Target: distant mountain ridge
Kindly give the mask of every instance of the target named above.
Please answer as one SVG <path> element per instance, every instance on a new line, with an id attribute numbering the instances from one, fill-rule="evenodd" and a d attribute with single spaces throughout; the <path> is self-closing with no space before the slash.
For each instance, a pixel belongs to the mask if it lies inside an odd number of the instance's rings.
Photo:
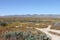
<path id="1" fill-rule="evenodd" d="M 40 14 L 42 15 L 33 14 L 35 15 L 13 15 L 1 16 L 0 17 L 35 17 L 39 18 L 42 17 L 53 18 L 60 18 L 60 15 L 46 15 Z"/>

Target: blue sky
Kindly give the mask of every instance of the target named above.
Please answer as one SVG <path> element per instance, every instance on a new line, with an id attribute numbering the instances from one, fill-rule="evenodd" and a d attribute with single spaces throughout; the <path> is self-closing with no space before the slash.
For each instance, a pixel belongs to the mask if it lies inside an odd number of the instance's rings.
<path id="1" fill-rule="evenodd" d="M 32 14 L 60 14 L 60 0 L 0 0 L 0 15 L 19 15 Z"/>

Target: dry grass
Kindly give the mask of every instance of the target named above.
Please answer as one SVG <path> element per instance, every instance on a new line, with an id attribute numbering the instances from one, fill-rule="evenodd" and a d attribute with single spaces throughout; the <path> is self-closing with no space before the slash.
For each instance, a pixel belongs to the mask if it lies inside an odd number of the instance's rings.
<path id="1" fill-rule="evenodd" d="M 60 30 L 60 25 L 59 27 L 57 26 L 52 26 L 51 29 L 53 29 Z"/>
<path id="2" fill-rule="evenodd" d="M 49 26 L 47 25 L 54 24 L 52 23 L 60 20 L 60 19 L 57 19 L 57 20 L 53 18 L 32 18 L 26 17 L 27 18 L 18 17 L 20 18 L 14 17 L 10 18 L 0 18 L 0 21 L 3 22 L 9 22 L 7 26 L 6 27 L 2 27 L 2 25 L 0 28 L 0 32 L 8 30 L 10 31 L 10 30 L 14 31 L 13 30 L 17 31 L 16 30 L 26 31 L 27 30 L 26 27 L 31 27 L 35 28 L 33 27 L 41 28 L 45 28 Z M 30 21 L 31 20 L 38 20 L 36 21 L 41 20 L 48 20 L 48 22 L 27 22 L 25 21 Z M 59 28 L 55 27 L 51 27 L 54 29 L 57 29 L 55 28 L 60 29 L 60 26 Z M 19 28 L 14 27 L 16 26 L 19 26 Z M 35 25 L 38 24 L 40 25 Z M 24 22 L 21 22 L 22 21 Z M 22 27 L 22 28 L 21 29 L 21 27 Z"/>
<path id="3" fill-rule="evenodd" d="M 49 31 L 49 33 L 60 36 L 60 34 L 59 34 L 55 32 Z"/>

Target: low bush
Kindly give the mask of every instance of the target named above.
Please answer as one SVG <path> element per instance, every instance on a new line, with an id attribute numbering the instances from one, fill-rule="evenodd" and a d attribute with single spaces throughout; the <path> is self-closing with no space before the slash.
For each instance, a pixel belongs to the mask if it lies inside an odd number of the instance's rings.
<path id="1" fill-rule="evenodd" d="M 52 40 L 48 37 L 47 36 L 46 34 L 40 34 L 36 35 L 29 32 L 7 32 L 2 34 L 2 38 L 6 38 L 6 40 L 11 40 L 9 39 L 14 40 Z"/>

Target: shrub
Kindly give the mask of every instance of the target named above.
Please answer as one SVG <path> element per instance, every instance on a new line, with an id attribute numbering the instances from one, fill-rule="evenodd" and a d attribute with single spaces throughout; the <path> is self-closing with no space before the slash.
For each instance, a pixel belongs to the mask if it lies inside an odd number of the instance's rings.
<path id="1" fill-rule="evenodd" d="M 7 26 L 7 23 L 6 22 L 2 22 L 1 21 L 0 26 Z"/>
<path id="2" fill-rule="evenodd" d="M 16 40 L 22 40 L 20 39 L 25 40 L 51 40 L 49 36 L 48 38 L 46 34 L 40 34 L 36 35 L 28 32 L 12 32 L 10 33 L 8 32 L 4 35 L 2 35 L 6 37 L 5 38 L 9 40 L 11 39 L 9 38 L 14 38 L 15 36 Z M 12 40 L 13 40 L 14 39 L 12 39 Z"/>

